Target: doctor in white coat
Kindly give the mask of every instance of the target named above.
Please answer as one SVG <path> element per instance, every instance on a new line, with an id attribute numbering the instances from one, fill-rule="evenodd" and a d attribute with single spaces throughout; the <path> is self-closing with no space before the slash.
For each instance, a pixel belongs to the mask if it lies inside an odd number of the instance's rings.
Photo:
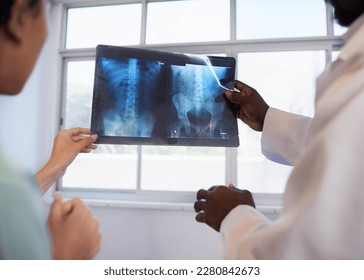
<path id="1" fill-rule="evenodd" d="M 262 132 L 262 151 L 269 159 L 294 166 L 286 186 L 282 212 L 278 220 L 272 222 L 255 209 L 254 201 L 250 192 L 246 190 L 239 190 L 234 187 L 215 186 L 207 190 L 199 190 L 195 204 L 196 220 L 207 224 L 221 233 L 222 247 L 222 257 L 228 259 L 364 259 L 364 96 L 364 0 L 330 0 L 335 10 L 335 16 L 341 25 L 351 27 L 344 36 L 345 44 L 337 60 L 330 65 L 317 79 L 316 100 L 316 112 L 313 119 L 288 113 L 269 107 L 254 89 L 238 81 L 234 84 L 239 93 L 226 92 L 227 99 L 240 106 L 238 117 L 252 128 Z"/>

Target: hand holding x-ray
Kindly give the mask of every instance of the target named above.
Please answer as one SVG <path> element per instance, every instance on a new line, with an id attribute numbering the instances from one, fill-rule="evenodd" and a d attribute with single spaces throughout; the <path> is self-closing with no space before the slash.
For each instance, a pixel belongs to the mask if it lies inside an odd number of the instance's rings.
<path id="1" fill-rule="evenodd" d="M 238 105 L 237 117 L 245 123 L 254 130 L 258 131 L 262 131 L 264 123 L 265 116 L 269 108 L 267 104 L 258 92 L 253 88 L 247 85 L 240 81 L 235 81 L 234 86 L 236 90 L 233 91 L 229 90 L 225 90 L 225 95 L 227 99 L 233 103 Z"/>

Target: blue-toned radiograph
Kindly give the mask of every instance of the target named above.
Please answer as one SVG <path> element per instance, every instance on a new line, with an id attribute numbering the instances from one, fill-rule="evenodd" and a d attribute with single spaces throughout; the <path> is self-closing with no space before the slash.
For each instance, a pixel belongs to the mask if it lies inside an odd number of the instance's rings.
<path id="1" fill-rule="evenodd" d="M 226 99 L 224 94 L 225 90 L 233 90 L 234 86 L 235 68 L 236 60 L 232 57 L 222 57 L 159 51 L 161 50 L 142 49 L 104 45 L 97 45 L 96 52 L 95 75 L 92 101 L 91 124 L 91 132 L 99 135 L 97 144 L 200 146 L 223 147 L 237 147 L 239 143 L 236 114 L 237 106 Z"/>
<path id="2" fill-rule="evenodd" d="M 222 121 L 225 105 L 223 96 L 224 88 L 220 85 L 220 80 L 229 79 L 229 69 L 225 67 L 221 67 L 202 65 L 191 65 L 181 66 L 171 66 L 172 77 L 172 100 L 176 110 L 178 119 L 170 126 L 170 136 L 175 138 L 182 137 L 205 137 L 223 139 L 229 139 L 229 133 Z"/>
<path id="3" fill-rule="evenodd" d="M 99 123 L 103 129 L 102 134 L 109 136 L 144 137 L 151 137 L 157 117 L 155 112 L 151 110 L 153 102 L 157 102 L 158 98 L 155 94 L 156 90 L 159 86 L 158 82 L 160 77 L 161 65 L 158 61 L 144 61 L 133 58 L 123 60 L 103 58 L 99 60 L 101 72 L 99 73 L 98 82 L 103 84 L 104 91 L 99 94 L 103 94 L 102 103 L 99 108 L 99 115 L 101 119 Z"/>

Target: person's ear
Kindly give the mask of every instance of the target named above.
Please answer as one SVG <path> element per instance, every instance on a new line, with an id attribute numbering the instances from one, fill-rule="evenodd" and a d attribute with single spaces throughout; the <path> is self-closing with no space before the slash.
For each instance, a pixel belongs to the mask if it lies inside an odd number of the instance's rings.
<path id="1" fill-rule="evenodd" d="M 11 9 L 11 15 L 8 21 L 5 25 L 4 27 L 6 32 L 9 37 L 10 38 L 17 43 L 21 43 L 27 31 L 27 17 L 29 16 L 27 4 L 25 0 L 15 0 L 13 5 Z"/>

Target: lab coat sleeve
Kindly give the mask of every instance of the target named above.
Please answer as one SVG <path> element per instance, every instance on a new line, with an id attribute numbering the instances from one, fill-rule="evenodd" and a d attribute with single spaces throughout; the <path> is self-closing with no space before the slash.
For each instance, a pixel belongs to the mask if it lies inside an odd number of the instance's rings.
<path id="1" fill-rule="evenodd" d="M 262 153 L 269 159 L 275 162 L 288 165 L 294 165 L 301 154 L 305 146 L 306 136 L 309 127 L 312 119 L 311 118 L 283 111 L 273 108 L 269 108 L 266 115 L 263 130 L 261 142 L 262 144 Z"/>
<path id="2" fill-rule="evenodd" d="M 254 259 L 252 253 L 252 249 L 253 243 L 243 239 L 250 239 L 250 233 L 255 231 L 256 229 L 265 225 L 271 224 L 272 222 L 254 208 L 250 206 L 244 205 L 240 205 L 233 209 L 225 218 L 222 223 L 220 231 L 221 235 L 221 254 L 220 258 L 225 259 L 237 259 L 238 255 L 243 259 Z M 238 246 L 244 241 L 245 246 Z"/>

